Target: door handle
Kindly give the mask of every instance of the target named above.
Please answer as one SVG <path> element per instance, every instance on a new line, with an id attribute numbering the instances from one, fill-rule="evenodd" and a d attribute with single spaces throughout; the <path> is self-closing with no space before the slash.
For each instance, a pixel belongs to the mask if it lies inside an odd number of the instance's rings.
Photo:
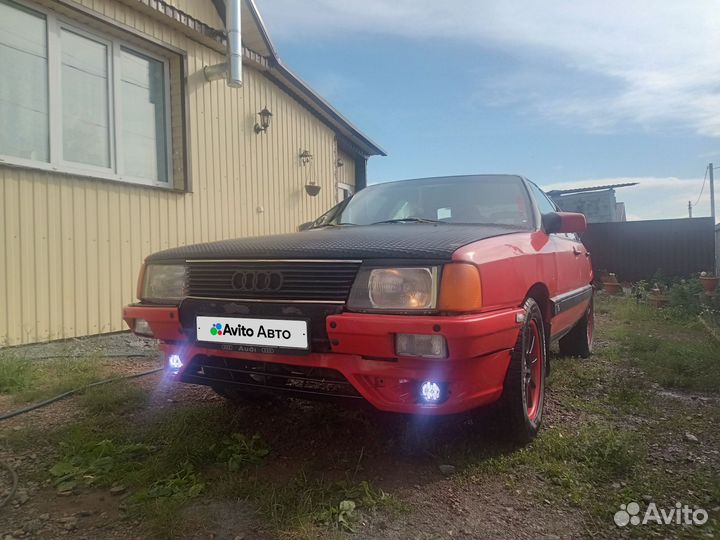
<path id="1" fill-rule="evenodd" d="M 581 253 L 581 252 L 577 247 L 573 246 L 573 252 L 575 256 L 579 256 Z"/>

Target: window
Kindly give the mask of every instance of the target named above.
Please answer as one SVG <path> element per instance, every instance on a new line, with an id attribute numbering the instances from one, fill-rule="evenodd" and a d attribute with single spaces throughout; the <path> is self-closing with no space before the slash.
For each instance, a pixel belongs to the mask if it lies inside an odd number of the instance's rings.
<path id="1" fill-rule="evenodd" d="M 143 178 L 151 178 L 158 181 L 167 181 L 167 161 L 165 95 L 164 65 L 160 61 L 123 49 L 121 53 L 122 64 L 121 97 L 125 113 L 122 120 L 124 165 L 129 174 Z"/>
<path id="2" fill-rule="evenodd" d="M 337 182 L 337 202 L 341 202 L 346 199 L 352 196 L 354 191 L 353 186 L 345 183 Z"/>
<path id="3" fill-rule="evenodd" d="M 529 201 L 527 192 L 520 178 L 511 176 L 478 175 L 472 176 L 443 177 L 392 182 L 372 185 L 358 192 L 349 199 L 347 204 L 333 218 L 333 222 L 365 225 L 390 220 L 413 219 L 440 220 L 448 223 L 489 224 L 505 225 L 522 229 L 529 229 L 531 225 Z"/>
<path id="4" fill-rule="evenodd" d="M 555 205 L 547 196 L 542 190 L 532 183 L 528 183 L 532 192 L 539 210 L 542 214 L 546 214 L 552 212 L 558 211 Z"/>
<path id="5" fill-rule="evenodd" d="M 0 78 L 0 160 L 13 163 L 79 174 L 165 187 L 173 186 L 170 145 L 169 61 L 162 57 L 68 21 L 50 12 L 42 13 L 10 0 L 0 0 L 0 72 L 13 75 Z"/>
<path id="6" fill-rule="evenodd" d="M 106 168 L 111 166 L 110 159 L 108 45 L 63 29 L 61 33 L 61 85 L 63 160 Z"/>
<path id="7" fill-rule="evenodd" d="M 0 86 L 0 117 L 2 121 L 0 132 L 0 154 L 36 161 L 47 162 L 49 158 L 48 80 L 47 33 L 45 16 L 0 1 Z"/>

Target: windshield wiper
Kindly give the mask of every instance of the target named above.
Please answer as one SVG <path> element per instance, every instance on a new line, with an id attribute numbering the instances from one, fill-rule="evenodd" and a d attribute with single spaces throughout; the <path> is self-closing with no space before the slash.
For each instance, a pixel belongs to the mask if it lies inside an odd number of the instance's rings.
<path id="1" fill-rule="evenodd" d="M 358 224 L 348 222 L 344 222 L 336 223 L 329 222 L 329 223 L 322 224 L 311 228 L 335 227 L 348 226 L 355 226 Z"/>
<path id="2" fill-rule="evenodd" d="M 379 221 L 372 224 L 399 223 L 422 223 L 443 224 L 447 224 L 444 221 L 428 219 L 416 217 L 408 217 L 404 218 L 399 218 L 387 220 Z"/>

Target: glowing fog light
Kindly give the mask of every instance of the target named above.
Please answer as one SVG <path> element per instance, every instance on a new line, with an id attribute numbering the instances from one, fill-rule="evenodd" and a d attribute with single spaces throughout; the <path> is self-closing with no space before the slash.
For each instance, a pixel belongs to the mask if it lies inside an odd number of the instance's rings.
<path id="1" fill-rule="evenodd" d="M 168 364 L 169 368 L 175 372 L 179 371 L 183 367 L 183 363 L 180 356 L 177 354 L 171 354 L 168 359 Z"/>
<path id="2" fill-rule="evenodd" d="M 438 335 L 412 334 L 397 334 L 396 339 L 396 354 L 399 356 L 411 356 L 415 357 L 439 359 L 447 357 L 447 344 L 444 336 Z"/>
<path id="3" fill-rule="evenodd" d="M 440 400 L 441 396 L 441 389 L 439 384 L 435 382 L 431 381 L 424 381 L 421 386 L 421 396 L 425 402 L 436 402 Z"/>
<path id="4" fill-rule="evenodd" d="M 152 330 L 147 320 L 139 318 L 135 320 L 133 329 L 134 333 L 138 335 L 149 337 L 153 337 L 154 335 Z"/>

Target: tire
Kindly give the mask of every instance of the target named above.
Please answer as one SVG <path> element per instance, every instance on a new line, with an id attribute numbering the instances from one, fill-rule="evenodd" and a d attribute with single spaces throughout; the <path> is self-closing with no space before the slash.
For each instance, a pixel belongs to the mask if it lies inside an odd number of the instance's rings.
<path id="1" fill-rule="evenodd" d="M 507 434 L 515 441 L 525 443 L 532 441 L 537 435 L 541 424 L 544 410 L 545 390 L 545 380 L 547 360 L 547 347 L 541 310 L 534 298 L 528 298 L 523 305 L 526 315 L 524 323 L 519 333 L 517 341 L 511 353 L 511 361 L 506 375 L 503 394 L 499 403 L 499 409 Z"/>
<path id="2" fill-rule="evenodd" d="M 561 356 L 574 356 L 583 358 L 587 358 L 591 355 L 592 351 L 594 328 L 594 316 L 593 301 L 591 297 L 590 303 L 586 312 L 569 333 L 559 340 L 559 351 Z"/>

